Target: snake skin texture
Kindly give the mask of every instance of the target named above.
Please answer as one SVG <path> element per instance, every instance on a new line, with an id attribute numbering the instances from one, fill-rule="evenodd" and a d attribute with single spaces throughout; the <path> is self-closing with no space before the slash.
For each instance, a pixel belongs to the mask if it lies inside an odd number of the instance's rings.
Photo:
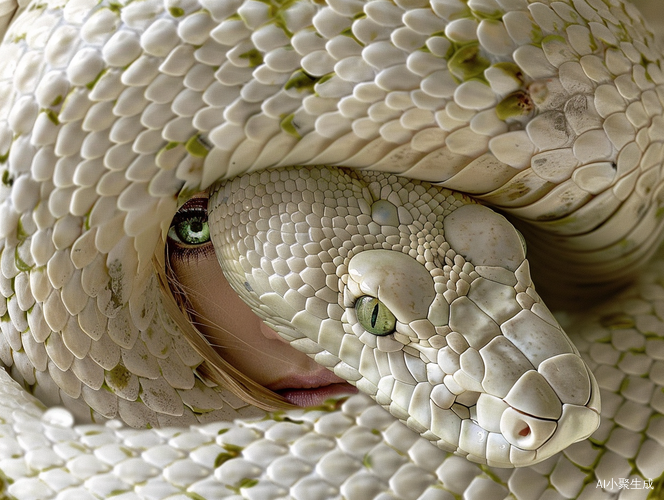
<path id="1" fill-rule="evenodd" d="M 0 52 L 0 294 L 0 359 L 9 376 L 4 375 L 0 465 L 8 496 L 15 498 L 442 498 L 646 498 L 661 495 L 662 414 L 662 265 L 655 263 L 642 280 L 597 313 L 586 313 L 569 339 L 534 290 L 522 238 L 506 219 L 482 205 L 498 207 L 525 234 L 539 280 L 568 292 L 625 283 L 647 263 L 661 241 L 664 80 L 661 49 L 633 6 L 619 0 L 569 1 L 481 0 L 284 2 L 189 0 L 5 2 L 0 2 L 0 21 L 6 30 Z M 153 268 L 163 268 L 164 238 L 177 207 L 194 193 L 211 188 L 210 226 L 221 267 L 239 295 L 285 339 L 374 398 L 389 414 L 363 395 L 314 410 L 266 414 L 206 378 L 201 352 L 185 340 Z M 377 297 L 396 318 L 396 330 L 383 338 L 365 330 L 355 303 L 365 296 Z"/>

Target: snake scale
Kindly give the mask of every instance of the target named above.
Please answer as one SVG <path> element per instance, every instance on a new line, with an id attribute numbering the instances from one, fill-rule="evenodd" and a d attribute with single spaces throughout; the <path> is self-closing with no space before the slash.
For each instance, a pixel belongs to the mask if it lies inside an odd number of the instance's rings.
<path id="1" fill-rule="evenodd" d="M 0 51 L 0 286 L 1 300 L 0 469 L 5 498 L 20 499 L 333 499 L 458 499 L 661 498 L 664 446 L 664 269 L 661 256 L 646 268 L 663 237 L 664 80 L 662 49 L 634 6 L 621 0 L 51 0 L 26 2 L 0 1 L 0 24 L 5 32 Z M 166 236 L 177 208 L 202 189 L 210 191 L 209 226 L 219 262 L 230 284 L 263 320 L 290 343 L 359 388 L 361 394 L 316 408 L 266 413 L 238 397 L 238 386 L 205 363 L 206 343 L 188 342 L 164 277 Z M 570 340 L 534 290 L 523 233 L 539 289 L 575 299 L 614 287 L 622 290 L 606 304 L 569 320 Z"/>

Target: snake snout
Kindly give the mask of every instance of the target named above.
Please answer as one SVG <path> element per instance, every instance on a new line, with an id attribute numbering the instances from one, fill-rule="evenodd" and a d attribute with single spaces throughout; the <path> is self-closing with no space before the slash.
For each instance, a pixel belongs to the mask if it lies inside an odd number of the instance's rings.
<path id="1" fill-rule="evenodd" d="M 523 453 L 510 453 L 510 459 L 513 466 L 531 465 L 542 461 L 561 451 L 571 444 L 589 437 L 599 426 L 600 416 L 597 410 L 588 406 L 563 405 L 561 417 L 556 421 L 543 419 L 519 412 L 513 408 L 509 408 L 504 411 L 500 423 L 501 432 L 506 441 L 518 450 L 523 450 Z"/>
<path id="2" fill-rule="evenodd" d="M 593 376 L 578 355 L 571 353 L 563 353 L 548 359 L 540 364 L 537 371 L 529 371 L 523 375 L 504 399 L 509 406 L 501 415 L 500 430 L 507 442 L 521 450 L 536 451 L 536 461 L 541 461 L 560 451 L 570 444 L 589 437 L 598 427 L 600 410 L 599 389 Z"/>

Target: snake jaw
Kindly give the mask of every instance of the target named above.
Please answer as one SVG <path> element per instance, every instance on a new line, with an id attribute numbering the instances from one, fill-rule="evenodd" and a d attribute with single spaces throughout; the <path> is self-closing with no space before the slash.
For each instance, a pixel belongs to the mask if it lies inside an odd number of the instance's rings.
<path id="1" fill-rule="evenodd" d="M 595 402 L 597 392 L 595 383 L 575 348 L 534 290 L 521 236 L 504 218 L 483 206 L 469 204 L 461 195 L 430 185 L 385 174 L 329 168 L 295 167 L 272 172 L 275 193 L 257 198 L 256 187 L 261 174 L 248 174 L 219 185 L 210 197 L 209 214 L 211 234 L 220 263 L 232 286 L 253 310 L 289 342 L 370 396 L 397 418 L 441 448 L 478 462 L 507 468 L 540 462 L 596 429 L 598 421 Z M 386 331 L 373 330 L 382 306 L 388 310 L 394 322 Z M 368 297 L 374 309 L 368 313 L 357 309 L 362 297 Z M 298 193 L 288 190 L 288 185 L 298 186 Z"/>

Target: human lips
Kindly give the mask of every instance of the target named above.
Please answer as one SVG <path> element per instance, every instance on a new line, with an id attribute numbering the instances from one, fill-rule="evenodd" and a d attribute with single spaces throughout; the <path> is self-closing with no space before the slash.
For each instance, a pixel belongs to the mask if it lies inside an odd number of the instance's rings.
<path id="1" fill-rule="evenodd" d="M 301 375 L 283 378 L 267 386 L 280 395 L 288 402 L 299 407 L 309 407 L 322 405 L 327 399 L 338 396 L 358 393 L 357 389 L 327 370 L 325 372 L 306 375 Z"/>

